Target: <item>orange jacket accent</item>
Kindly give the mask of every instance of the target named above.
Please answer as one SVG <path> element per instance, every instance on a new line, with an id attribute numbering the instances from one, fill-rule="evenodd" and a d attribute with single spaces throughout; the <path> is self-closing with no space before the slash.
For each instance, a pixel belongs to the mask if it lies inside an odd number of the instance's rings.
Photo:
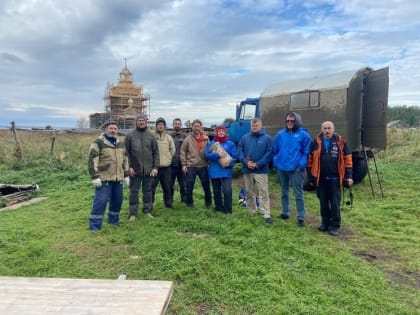
<path id="1" fill-rule="evenodd" d="M 310 170 L 310 175 L 316 179 L 316 185 L 319 186 L 320 173 L 321 169 L 320 165 L 320 161 L 322 146 L 322 139 L 320 134 L 313 141 L 311 147 L 311 151 L 308 158 L 308 163 L 307 165 Z M 351 152 L 346 152 L 345 143 L 341 136 L 335 134 L 337 144 L 339 148 L 338 157 L 338 164 L 339 182 L 340 186 L 342 185 L 345 175 L 346 168 L 352 168 L 352 156 Z"/>

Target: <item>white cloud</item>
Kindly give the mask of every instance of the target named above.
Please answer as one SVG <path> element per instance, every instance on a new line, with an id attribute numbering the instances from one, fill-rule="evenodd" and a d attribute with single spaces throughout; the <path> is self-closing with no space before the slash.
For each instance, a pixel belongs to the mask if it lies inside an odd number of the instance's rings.
<path id="1" fill-rule="evenodd" d="M 63 124 L 74 125 L 79 116 L 103 110 L 103 96 L 107 82 L 116 83 L 125 58 L 137 84 L 141 84 L 151 96 L 151 117 L 163 116 L 169 120 L 179 116 L 185 120 L 199 117 L 209 124 L 220 122 L 225 118 L 234 116 L 235 104 L 245 97 L 256 97 L 268 85 L 278 81 L 370 66 L 374 68 L 390 66 L 390 104 L 420 104 L 420 97 L 417 86 L 420 73 L 419 6 L 410 0 L 358 1 L 329 0 L 297 1 L 260 0 L 232 1 L 213 0 L 139 1 L 132 0 L 121 3 L 109 0 L 76 0 L 71 2 L 46 0 L 5 0 L 0 3 L 0 104 L 5 114 L 0 115 L 0 126 L 12 119 L 24 119 L 16 113 L 30 113 L 34 121 L 42 119 L 42 124 Z"/>

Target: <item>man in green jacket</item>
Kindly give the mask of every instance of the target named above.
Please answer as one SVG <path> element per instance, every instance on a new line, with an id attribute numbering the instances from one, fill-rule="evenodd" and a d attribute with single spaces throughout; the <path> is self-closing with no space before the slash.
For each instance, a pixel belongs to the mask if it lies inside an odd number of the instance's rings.
<path id="1" fill-rule="evenodd" d="M 160 165 L 159 150 L 157 142 L 154 135 L 147 129 L 147 121 L 145 116 L 141 114 L 137 117 L 135 129 L 128 133 L 125 139 L 126 151 L 127 151 L 130 177 L 129 213 L 129 220 L 133 221 L 137 218 L 139 203 L 139 194 L 140 186 L 142 185 L 143 214 L 144 213 L 151 217 L 152 205 L 152 186 L 154 178 L 158 173 L 158 169 Z"/>
<path id="2" fill-rule="evenodd" d="M 88 161 L 88 168 L 95 190 L 94 200 L 89 219 L 89 230 L 101 230 L 102 222 L 107 205 L 109 200 L 108 224 L 119 225 L 119 216 L 123 199 L 123 188 L 122 181 L 127 185 L 129 181 L 128 174 L 128 163 L 124 143 L 118 139 L 118 125 L 112 121 L 108 121 L 103 125 L 104 131 L 90 146 Z"/>

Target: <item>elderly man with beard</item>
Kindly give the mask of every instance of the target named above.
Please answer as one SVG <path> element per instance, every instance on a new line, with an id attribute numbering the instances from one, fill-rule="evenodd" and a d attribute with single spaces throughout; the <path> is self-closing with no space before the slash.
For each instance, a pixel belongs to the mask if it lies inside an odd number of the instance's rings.
<path id="1" fill-rule="evenodd" d="M 143 212 L 150 217 L 152 217 L 152 200 L 153 196 L 152 187 L 154 181 L 154 177 L 157 176 L 160 164 L 159 149 L 155 136 L 148 130 L 146 117 L 142 114 L 137 117 L 135 129 L 128 133 L 125 139 L 126 150 L 128 157 L 130 180 L 129 211 L 129 220 L 132 221 L 136 220 L 139 206 L 139 194 L 140 186 L 142 185 Z"/>
<path id="2" fill-rule="evenodd" d="M 103 125 L 104 131 L 90 146 L 88 162 L 88 168 L 95 190 L 94 200 L 89 219 L 89 229 L 93 231 L 97 231 L 101 230 L 102 222 L 108 202 L 109 202 L 108 223 L 114 225 L 119 225 L 119 216 L 123 199 L 123 179 L 125 184 L 129 183 L 128 172 L 128 163 L 124 143 L 118 139 L 118 126 L 116 122 L 108 121 Z"/>
<path id="3" fill-rule="evenodd" d="M 323 232 L 329 231 L 329 235 L 338 236 L 341 223 L 341 213 L 340 209 L 341 193 L 341 186 L 345 185 L 349 187 L 353 184 L 352 175 L 352 155 L 346 143 L 340 135 L 336 134 L 334 124 L 330 121 L 324 121 L 321 126 L 321 133 L 312 141 L 308 163 L 308 167 L 310 172 L 310 179 L 317 187 L 317 193 L 320 203 L 321 224 L 317 229 Z"/>

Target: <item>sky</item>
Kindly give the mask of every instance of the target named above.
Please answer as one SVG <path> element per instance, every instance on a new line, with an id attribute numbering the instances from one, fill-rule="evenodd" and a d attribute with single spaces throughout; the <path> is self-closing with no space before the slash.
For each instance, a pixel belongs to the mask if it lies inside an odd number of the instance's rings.
<path id="1" fill-rule="evenodd" d="M 126 62 L 136 84 L 143 86 L 145 93 L 150 95 L 150 119 L 164 117 L 170 126 L 173 118 L 179 117 L 184 121 L 199 118 L 208 126 L 235 117 L 235 105 L 247 97 L 258 97 L 266 87 L 280 81 L 310 77 L 366 67 L 376 69 L 390 67 L 389 105 L 420 105 L 420 2 L 409 0 L 354 0 L 350 1 L 316 0 L 307 1 L 255 0 L 159 0 L 71 0 L 1 0 L 0 8 L 0 127 L 10 126 L 10 121 L 15 121 L 17 127 L 33 127 L 74 128 L 82 121 L 88 121 L 89 114 L 104 111 L 104 93 L 108 83 L 118 83 L 119 74 Z"/>

